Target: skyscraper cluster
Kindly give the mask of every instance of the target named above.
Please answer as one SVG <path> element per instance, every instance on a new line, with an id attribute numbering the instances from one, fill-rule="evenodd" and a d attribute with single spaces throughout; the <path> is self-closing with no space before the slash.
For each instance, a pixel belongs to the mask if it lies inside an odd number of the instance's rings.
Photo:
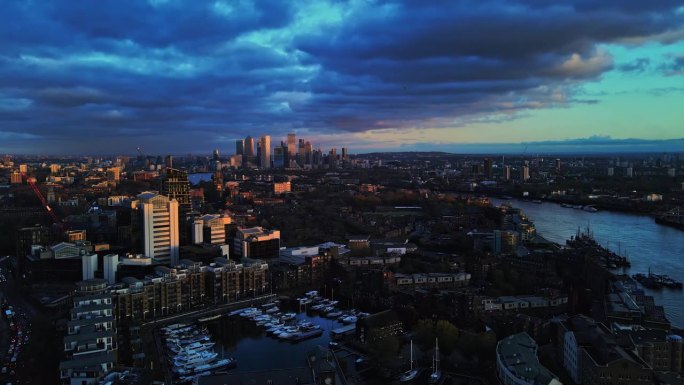
<path id="1" fill-rule="evenodd" d="M 341 162 L 347 161 L 349 157 L 347 148 L 341 148 L 341 155 L 337 155 L 337 149 L 333 148 L 327 155 L 320 149 L 314 149 L 310 141 L 302 139 L 297 140 L 296 133 L 288 133 L 286 141 L 282 141 L 277 145 L 271 146 L 271 135 L 265 135 L 256 140 L 250 136 L 236 141 L 235 154 L 231 158 L 231 166 L 266 169 L 275 168 L 316 168 L 326 163 L 329 167 L 334 167 Z"/>

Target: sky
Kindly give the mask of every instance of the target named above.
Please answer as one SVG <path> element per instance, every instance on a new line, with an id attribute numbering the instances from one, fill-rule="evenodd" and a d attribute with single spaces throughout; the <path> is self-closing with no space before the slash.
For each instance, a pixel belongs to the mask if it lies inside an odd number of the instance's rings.
<path id="1" fill-rule="evenodd" d="M 147 154 L 209 153 L 215 148 L 225 155 L 234 152 L 236 138 L 269 134 L 275 145 L 291 131 L 311 141 L 316 148 L 348 147 L 350 152 L 393 151 L 519 152 L 530 146 L 550 151 L 684 151 L 684 7 L 680 0 L 556 0 L 400 1 L 348 0 L 273 1 L 125 0 L 71 1 L 4 0 L 0 20 L 0 153 L 89 154 L 134 154 L 139 146 Z"/>

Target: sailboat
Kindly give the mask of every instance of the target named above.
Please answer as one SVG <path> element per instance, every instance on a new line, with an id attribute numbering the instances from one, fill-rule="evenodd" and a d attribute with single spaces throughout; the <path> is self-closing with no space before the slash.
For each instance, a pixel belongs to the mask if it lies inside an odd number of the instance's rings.
<path id="1" fill-rule="evenodd" d="M 429 383 L 432 384 L 436 383 L 440 380 L 442 376 L 442 372 L 439 368 L 439 359 L 440 355 L 439 354 L 438 340 L 436 337 L 435 353 L 433 359 L 433 370 L 429 377 Z"/>
<path id="2" fill-rule="evenodd" d="M 411 339 L 410 348 L 410 369 L 402 374 L 399 379 L 400 382 L 409 382 L 413 380 L 417 377 L 418 373 L 418 370 L 413 367 L 414 362 L 413 359 L 413 344 Z"/>

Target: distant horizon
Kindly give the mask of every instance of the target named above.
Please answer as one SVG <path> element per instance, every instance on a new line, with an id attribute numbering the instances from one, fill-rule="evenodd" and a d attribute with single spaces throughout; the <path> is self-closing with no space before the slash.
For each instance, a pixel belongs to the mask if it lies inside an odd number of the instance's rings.
<path id="1" fill-rule="evenodd" d="M 607 137 L 592 137 L 553 141 L 526 142 L 514 143 L 469 143 L 427 144 L 414 148 L 407 146 L 385 149 L 369 149 L 365 151 L 354 151 L 353 147 L 347 149 L 351 155 L 430 153 L 454 155 L 503 155 L 531 157 L 537 155 L 556 155 L 560 156 L 585 155 L 645 154 L 684 153 L 684 138 L 655 140 L 631 138 L 627 139 L 614 139 Z M 84 154 L 70 153 L 59 154 L 19 153 L 8 153 L 2 154 L 15 156 L 56 157 L 62 156 L 67 157 L 98 156 L 106 157 L 125 156 L 136 157 L 140 154 L 123 152 L 119 153 Z M 210 148 L 205 151 L 196 151 L 180 153 L 165 152 L 153 153 L 142 153 L 145 157 L 164 156 L 210 156 L 214 148 Z M 224 157 L 234 155 L 234 151 L 223 151 L 218 147 L 220 156 Z M 325 153 L 331 148 L 322 148 Z"/>

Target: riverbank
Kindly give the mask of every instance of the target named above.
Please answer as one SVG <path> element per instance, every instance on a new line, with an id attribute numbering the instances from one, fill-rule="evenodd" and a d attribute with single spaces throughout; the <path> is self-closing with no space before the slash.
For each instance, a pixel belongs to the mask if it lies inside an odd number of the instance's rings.
<path id="1" fill-rule="evenodd" d="M 534 223 L 538 233 L 548 240 L 563 245 L 567 239 L 577 234 L 578 228 L 584 232 L 588 227 L 594 238 L 602 246 L 620 255 L 627 254 L 632 267 L 614 270 L 618 273 L 631 275 L 648 272 L 650 268 L 654 273 L 661 274 L 665 273 L 679 281 L 684 281 L 684 232 L 670 227 L 658 224 L 648 215 L 609 211 L 599 211 L 594 213 L 562 207 L 558 204 L 549 202 L 535 203 L 518 200 L 491 198 L 495 205 L 510 201 L 515 207 L 521 208 Z M 681 291 L 665 289 L 655 290 L 645 288 L 646 292 L 665 308 L 666 315 L 675 327 L 684 328 L 684 296 Z"/>

